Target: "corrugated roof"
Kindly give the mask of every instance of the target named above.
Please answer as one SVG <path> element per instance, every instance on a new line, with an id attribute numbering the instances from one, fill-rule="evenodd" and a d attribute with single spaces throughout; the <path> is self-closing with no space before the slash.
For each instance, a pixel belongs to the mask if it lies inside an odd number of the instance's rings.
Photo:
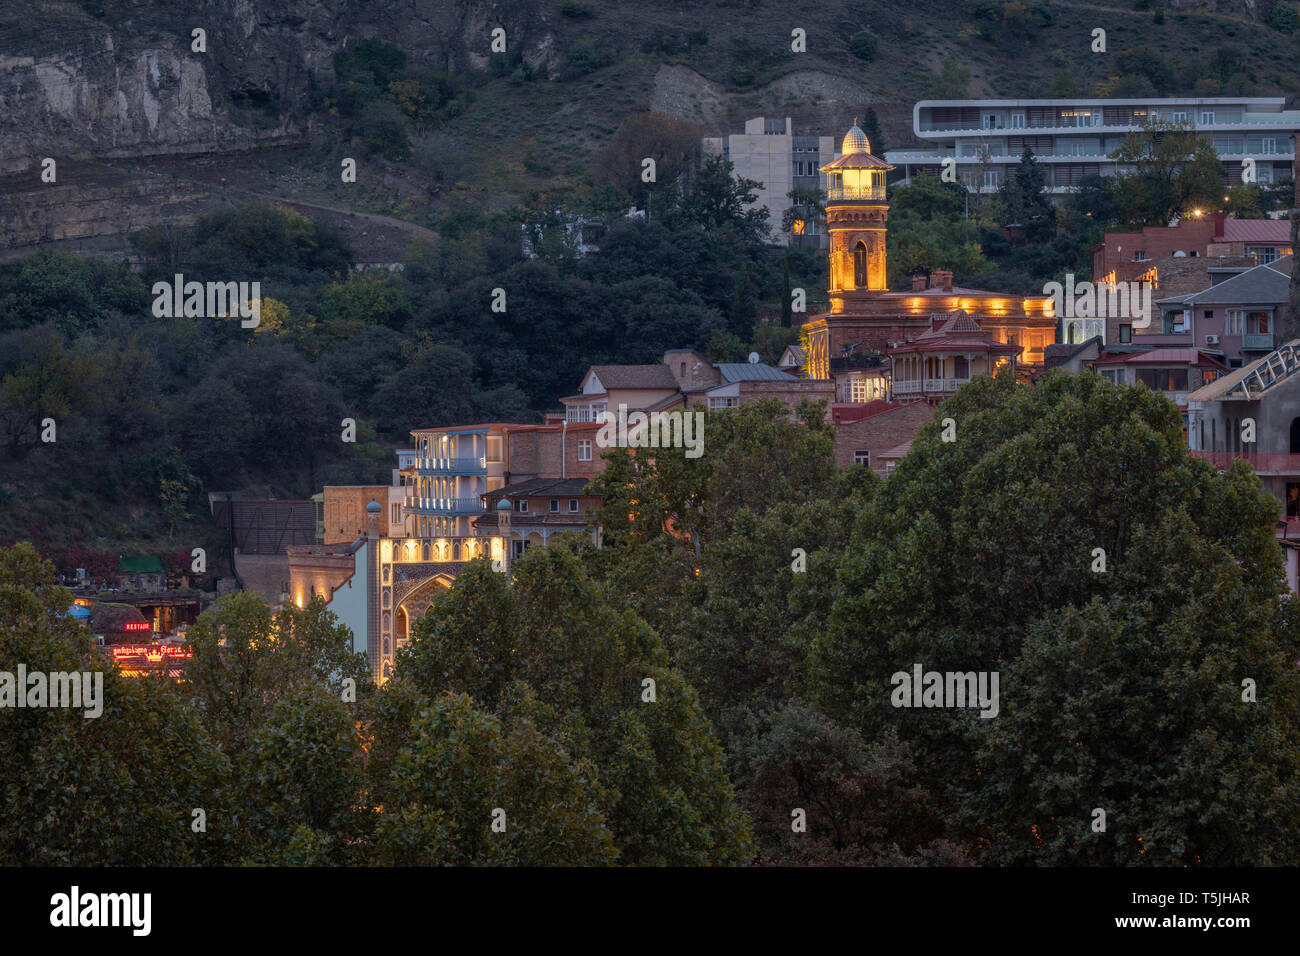
<path id="1" fill-rule="evenodd" d="M 1229 241 L 1289 244 L 1290 230 L 1289 219 L 1225 219 L 1222 239 Z"/>
<path id="2" fill-rule="evenodd" d="M 523 496 L 580 496 L 588 482 L 588 478 L 534 478 L 485 493 L 484 498 Z"/>
<path id="3" fill-rule="evenodd" d="M 792 380 L 794 377 L 782 370 L 772 366 L 761 363 L 722 363 L 714 365 L 727 382 L 748 381 Z"/>
<path id="4" fill-rule="evenodd" d="M 1149 351 L 1118 355 L 1112 355 L 1095 361 L 1093 365 L 1140 364 L 1186 364 L 1190 365 L 1209 364 L 1226 370 L 1227 367 L 1212 357 L 1195 348 L 1157 348 Z"/>

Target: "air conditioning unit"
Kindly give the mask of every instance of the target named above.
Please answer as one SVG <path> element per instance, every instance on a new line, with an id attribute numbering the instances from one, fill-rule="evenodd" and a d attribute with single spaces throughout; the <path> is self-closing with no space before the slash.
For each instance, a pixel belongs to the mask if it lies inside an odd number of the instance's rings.
<path id="1" fill-rule="evenodd" d="M 1205 338 L 1206 345 L 1219 345 L 1219 336 L 1212 334 L 1207 334 Z"/>

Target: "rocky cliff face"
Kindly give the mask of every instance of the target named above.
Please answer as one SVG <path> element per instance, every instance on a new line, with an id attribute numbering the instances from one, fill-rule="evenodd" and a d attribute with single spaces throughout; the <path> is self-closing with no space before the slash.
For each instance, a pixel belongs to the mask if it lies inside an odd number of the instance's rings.
<path id="1" fill-rule="evenodd" d="M 456 0 L 289 0 L 255 3 L 250 0 L 209 0 L 192 5 L 162 0 L 81 0 L 77 2 L 10 2 L 0 5 L 0 174 L 39 167 L 41 158 L 112 158 L 243 149 L 264 143 L 293 142 L 311 133 L 306 105 L 313 89 L 333 82 L 333 53 L 362 38 L 372 35 L 396 44 L 413 57 L 460 70 L 487 64 L 491 28 L 502 25 L 529 62 L 545 71 L 556 68 L 557 56 L 546 13 L 536 5 Z M 192 30 L 206 31 L 206 53 L 193 50 Z"/>

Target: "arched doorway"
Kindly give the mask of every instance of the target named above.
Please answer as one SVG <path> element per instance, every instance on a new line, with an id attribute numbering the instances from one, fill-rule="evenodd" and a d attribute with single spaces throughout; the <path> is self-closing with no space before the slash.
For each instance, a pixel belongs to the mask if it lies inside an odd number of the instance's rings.
<path id="1" fill-rule="evenodd" d="M 424 616 L 433 600 L 440 594 L 451 587 L 453 580 L 451 574 L 439 573 L 423 581 L 398 602 L 397 633 L 399 640 L 403 637 L 409 637 L 410 631 L 416 622 Z"/>

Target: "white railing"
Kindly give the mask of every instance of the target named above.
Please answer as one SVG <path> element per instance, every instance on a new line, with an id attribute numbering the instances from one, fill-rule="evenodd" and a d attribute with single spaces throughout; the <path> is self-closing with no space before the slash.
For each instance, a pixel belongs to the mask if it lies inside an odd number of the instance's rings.
<path id="1" fill-rule="evenodd" d="M 836 187 L 827 189 L 828 200 L 882 200 L 886 198 L 886 188 L 882 186 L 871 186 L 869 187 Z"/>
<path id="2" fill-rule="evenodd" d="M 943 394 L 954 393 L 969 381 L 969 378 L 933 378 L 927 377 L 924 381 L 924 389 L 926 393 L 933 394 L 939 393 Z"/>

